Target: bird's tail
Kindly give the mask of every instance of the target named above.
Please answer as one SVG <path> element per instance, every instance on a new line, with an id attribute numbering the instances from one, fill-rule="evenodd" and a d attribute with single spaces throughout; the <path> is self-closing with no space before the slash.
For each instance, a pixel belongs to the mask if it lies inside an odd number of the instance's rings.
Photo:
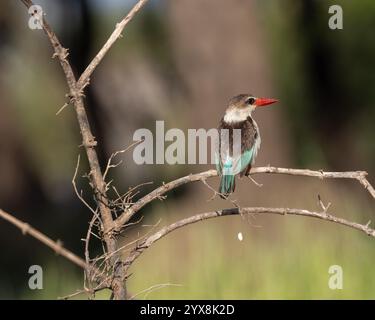
<path id="1" fill-rule="evenodd" d="M 226 163 L 224 164 L 219 189 L 219 191 L 221 198 L 226 199 L 229 195 L 229 194 L 234 192 L 235 190 L 235 175 L 233 172 L 232 167 L 232 163 Z"/>

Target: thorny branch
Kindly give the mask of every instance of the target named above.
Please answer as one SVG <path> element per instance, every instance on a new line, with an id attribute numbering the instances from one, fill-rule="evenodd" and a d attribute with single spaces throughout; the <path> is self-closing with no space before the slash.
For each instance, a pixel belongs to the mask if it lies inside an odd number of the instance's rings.
<path id="1" fill-rule="evenodd" d="M 117 242 L 114 236 L 109 231 L 113 229 L 113 219 L 111 211 L 108 205 L 108 198 L 106 194 L 106 185 L 99 164 L 97 153 L 95 149 L 97 143 L 92 133 L 85 108 L 83 97 L 83 90 L 89 83 L 89 77 L 117 39 L 121 36 L 121 33 L 125 27 L 142 7 L 146 4 L 148 0 L 140 0 L 129 13 L 116 27 L 114 31 L 108 40 L 77 81 L 72 68 L 68 60 L 68 50 L 62 46 L 58 38 L 44 17 L 42 25 L 45 32 L 53 48 L 54 52 L 53 56 L 58 58 L 64 72 L 69 89 L 70 102 L 74 105 L 79 125 L 83 142 L 82 144 L 85 149 L 90 168 L 90 176 L 103 224 L 102 228 L 103 238 L 106 244 L 108 253 L 116 252 L 117 246 Z M 126 288 L 123 280 L 125 277 L 120 263 L 120 267 L 116 268 L 116 273 L 113 278 L 112 285 L 113 295 L 114 299 L 126 299 Z M 112 266 L 118 265 L 120 258 L 118 255 L 113 255 L 111 261 Z M 34 3 L 30 0 L 21 0 L 29 9 Z"/>
<path id="2" fill-rule="evenodd" d="M 128 222 L 134 215 L 136 213 L 146 205 L 152 201 L 159 198 L 167 192 L 190 182 L 203 181 L 209 178 L 217 176 L 216 170 L 210 170 L 186 176 L 164 184 L 146 195 L 140 199 L 132 206 L 123 212 L 115 221 L 115 228 L 117 231 L 121 230 L 122 226 Z M 264 173 L 265 174 L 282 174 L 298 176 L 303 176 L 316 177 L 322 179 L 353 179 L 359 181 L 372 196 L 375 200 L 375 190 L 366 178 L 368 172 L 362 171 L 338 172 L 325 172 L 321 170 L 316 171 L 307 169 L 299 169 L 281 168 L 268 166 L 266 167 L 262 167 L 252 168 L 250 173 L 251 175 Z"/>
<path id="3" fill-rule="evenodd" d="M 80 267 L 84 270 L 86 274 L 86 278 L 90 284 L 93 283 L 97 284 L 94 289 L 86 289 L 83 291 L 90 292 L 95 292 L 104 288 L 108 288 L 109 284 L 108 276 L 98 275 L 99 271 L 98 268 L 87 259 L 85 261 L 81 258 L 69 250 L 63 247 L 63 243 L 59 240 L 55 241 L 50 238 L 38 230 L 31 226 L 27 223 L 20 220 L 14 216 L 0 209 L 0 218 L 1 218 L 10 223 L 21 230 L 22 234 L 29 235 L 42 243 L 54 251 L 56 255 L 59 255 L 67 259 L 67 260 Z M 95 271 L 95 275 L 91 277 L 91 271 Z"/>
<path id="4" fill-rule="evenodd" d="M 363 232 L 371 237 L 375 237 L 375 230 L 369 227 L 369 223 L 365 225 L 349 221 L 345 219 L 337 217 L 327 213 L 325 208 L 322 212 L 316 212 L 300 209 L 278 208 L 273 208 L 255 207 L 253 208 L 234 208 L 215 211 L 198 214 L 176 222 L 168 226 L 164 227 L 157 232 L 145 239 L 135 247 L 124 262 L 126 271 L 128 271 L 133 262 L 147 249 L 154 243 L 173 231 L 188 225 L 212 218 L 241 214 L 242 215 L 250 214 L 257 215 L 263 214 L 290 215 L 304 216 L 321 219 L 346 226 Z"/>
<path id="5" fill-rule="evenodd" d="M 58 253 L 74 263 L 85 269 L 88 275 L 94 264 L 101 259 L 107 264 L 104 270 L 95 267 L 95 273 L 102 272 L 97 278 L 103 281 L 93 288 L 86 288 L 70 296 L 85 292 L 92 293 L 110 286 L 115 299 L 126 299 L 126 287 L 124 281 L 128 274 L 128 270 L 135 259 L 155 242 L 177 229 L 200 221 L 222 216 L 241 214 L 263 214 L 296 215 L 316 218 L 347 226 L 363 232 L 370 236 L 375 237 L 375 230 L 369 227 L 369 223 L 364 225 L 348 221 L 334 216 L 327 213 L 329 205 L 324 205 L 319 196 L 319 202 L 322 212 L 314 212 L 300 209 L 278 208 L 235 208 L 209 212 L 200 214 L 181 220 L 163 228 L 151 235 L 147 234 L 139 240 L 126 259 L 122 261 L 121 252 L 135 243 L 130 243 L 119 247 L 115 235 L 128 225 L 131 218 L 146 205 L 156 199 L 163 199 L 168 191 L 190 182 L 201 181 L 207 185 L 206 179 L 217 176 L 216 170 L 210 170 L 196 174 L 192 174 L 164 184 L 135 202 L 132 201 L 137 186 L 121 196 L 113 186 L 114 191 L 118 194 L 118 199 L 110 200 L 107 195 L 110 183 L 105 182 L 108 171 L 117 165 L 110 163 L 117 154 L 125 151 L 121 151 L 111 156 L 103 175 L 99 164 L 97 154 L 95 150 L 97 143 L 91 131 L 85 108 L 83 97 L 84 88 L 89 84 L 91 75 L 113 45 L 122 35 L 123 30 L 134 17 L 144 6 L 149 0 L 139 0 L 129 13 L 118 24 L 104 45 L 77 80 L 68 59 L 68 50 L 64 48 L 43 16 L 43 28 L 54 50 L 53 58 L 57 57 L 63 69 L 69 89 L 69 103 L 73 105 L 76 113 L 82 136 L 82 145 L 86 152 L 90 168 L 89 176 L 98 207 L 96 210 L 90 207 L 78 191 L 75 182 L 79 164 L 78 162 L 72 182 L 77 195 L 90 209 L 94 213 L 85 241 L 85 256 L 86 262 L 63 247 L 59 242 L 55 242 L 35 229 L 0 209 L 0 217 L 8 221 L 40 241 Z M 278 168 L 269 166 L 251 169 L 251 175 L 263 173 L 271 174 L 281 174 L 316 177 L 322 179 L 355 179 L 375 198 L 375 190 L 366 178 L 367 173 L 363 171 L 343 172 L 329 172 L 298 169 Z M 98 236 L 91 231 L 97 220 L 101 226 L 100 237 L 104 240 L 106 247 L 104 256 L 93 259 L 94 263 L 90 266 L 91 260 L 89 254 L 89 242 L 91 235 Z M 106 268 L 113 270 L 110 284 L 108 284 L 108 277 L 103 277 Z M 116 218 L 115 212 L 111 212 L 112 205 L 122 208 L 120 216 Z M 34 4 L 31 0 L 21 0 L 28 8 Z M 68 105 L 65 105 L 59 112 Z"/>
<path id="6" fill-rule="evenodd" d="M 86 269 L 87 266 L 85 261 L 70 251 L 64 248 L 61 241 L 54 241 L 39 231 L 28 224 L 16 218 L 12 215 L 0 209 L 0 217 L 5 220 L 12 224 L 21 230 L 24 235 L 28 234 L 36 239 L 45 245 L 53 250 L 57 255 L 61 255 L 81 268 Z"/>

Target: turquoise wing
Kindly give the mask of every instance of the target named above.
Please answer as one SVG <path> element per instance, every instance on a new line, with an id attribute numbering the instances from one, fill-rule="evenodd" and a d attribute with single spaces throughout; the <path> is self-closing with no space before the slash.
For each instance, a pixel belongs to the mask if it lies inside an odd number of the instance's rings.
<path id="1" fill-rule="evenodd" d="M 236 174 L 240 173 L 247 168 L 249 164 L 251 164 L 254 154 L 254 146 L 249 150 L 245 151 L 241 156 L 239 160 L 237 161 L 234 169 L 234 173 Z"/>
<path id="2" fill-rule="evenodd" d="M 222 198 L 226 198 L 230 193 L 234 192 L 235 188 L 235 176 L 246 169 L 251 162 L 253 157 L 254 152 L 254 148 L 244 152 L 239 158 L 228 157 L 223 164 L 222 161 L 216 161 L 216 168 L 218 173 L 221 177 L 219 189 L 219 194 L 220 192 Z"/>
<path id="3" fill-rule="evenodd" d="M 254 147 L 250 148 L 252 149 L 246 151 L 239 157 L 238 158 L 232 157 L 225 159 L 225 162 L 222 161 L 217 153 L 215 155 L 215 161 L 216 169 L 219 175 L 234 175 L 238 174 L 247 168 L 247 167 L 252 161 L 254 153 Z"/>

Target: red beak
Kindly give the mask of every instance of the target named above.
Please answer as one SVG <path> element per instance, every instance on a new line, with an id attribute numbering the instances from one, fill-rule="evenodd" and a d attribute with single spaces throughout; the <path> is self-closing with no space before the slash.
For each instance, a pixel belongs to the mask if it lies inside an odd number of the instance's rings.
<path id="1" fill-rule="evenodd" d="M 278 102 L 278 100 L 277 99 L 261 98 L 257 98 L 255 102 L 255 104 L 257 107 L 262 106 L 264 106 L 272 104 Z"/>

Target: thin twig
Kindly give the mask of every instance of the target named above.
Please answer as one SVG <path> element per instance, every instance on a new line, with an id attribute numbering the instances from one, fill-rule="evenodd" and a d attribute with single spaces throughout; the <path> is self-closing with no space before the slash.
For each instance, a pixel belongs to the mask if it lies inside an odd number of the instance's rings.
<path id="1" fill-rule="evenodd" d="M 87 290 L 83 289 L 79 290 L 76 291 L 76 292 L 69 294 L 65 296 L 59 297 L 56 299 L 61 300 L 67 300 L 75 297 L 82 294 L 88 294 Z"/>
<path id="2" fill-rule="evenodd" d="M 92 229 L 96 221 L 100 219 L 99 215 L 96 213 L 94 213 L 89 225 L 86 236 L 85 240 L 84 238 L 85 244 L 85 258 L 86 262 L 85 275 L 84 283 L 87 279 L 88 285 L 88 291 L 90 292 L 92 289 L 92 281 L 95 281 L 95 273 L 93 277 L 92 274 L 92 269 L 96 269 L 94 263 L 92 266 L 91 263 L 89 251 L 91 235 L 93 234 Z M 86 290 L 86 286 L 85 284 L 85 288 Z"/>
<path id="3" fill-rule="evenodd" d="M 76 185 L 76 178 L 78 173 L 80 162 L 80 155 L 78 155 L 77 162 L 74 174 L 72 180 L 72 182 L 73 188 L 77 196 L 84 205 L 95 215 L 97 214 L 97 210 L 94 210 L 87 202 L 84 198 L 83 199 L 82 193 L 79 192 Z"/>
<path id="4" fill-rule="evenodd" d="M 129 298 L 129 300 L 133 300 L 134 299 L 138 296 L 142 294 L 145 294 L 144 299 L 146 299 L 148 295 L 152 292 L 163 288 L 169 286 L 182 286 L 181 284 L 165 283 L 163 284 L 157 284 L 150 287 L 141 291 Z"/>
<path id="5" fill-rule="evenodd" d="M 12 215 L 0 209 L 0 217 L 12 224 L 21 230 L 24 235 L 28 234 L 36 239 L 53 250 L 57 255 L 60 255 L 72 262 L 78 266 L 84 269 L 87 267 L 85 261 L 70 251 L 63 247 L 60 241 L 54 241 L 50 238 L 28 224 L 18 219 Z"/>
<path id="6" fill-rule="evenodd" d="M 110 169 L 116 167 L 122 163 L 122 161 L 116 164 L 112 164 L 112 161 L 117 155 L 125 153 L 133 147 L 140 143 L 142 140 L 141 141 L 137 141 L 133 143 L 127 147 L 125 149 L 114 152 L 110 157 L 107 162 L 106 168 L 104 171 L 103 175 L 103 179 L 106 180 L 107 175 Z"/>
<path id="7" fill-rule="evenodd" d="M 91 62 L 82 74 L 79 79 L 77 83 L 77 88 L 82 88 L 85 84 L 89 82 L 89 79 L 91 75 L 107 53 L 116 41 L 120 38 L 123 31 L 126 26 L 142 8 L 149 0 L 139 0 L 135 6 L 131 10 L 122 20 L 121 22 L 117 23 L 116 27 L 106 42 Z"/>
<path id="8" fill-rule="evenodd" d="M 58 297 L 58 300 L 67 300 L 76 296 L 82 294 L 92 295 L 99 291 L 100 291 L 104 289 L 108 289 L 108 287 L 102 283 L 90 290 L 84 289 L 77 290 L 77 291 L 68 295 L 60 297 Z"/>
<path id="9" fill-rule="evenodd" d="M 65 108 L 69 106 L 69 103 L 65 103 L 56 113 L 56 116 L 60 114 Z"/>

